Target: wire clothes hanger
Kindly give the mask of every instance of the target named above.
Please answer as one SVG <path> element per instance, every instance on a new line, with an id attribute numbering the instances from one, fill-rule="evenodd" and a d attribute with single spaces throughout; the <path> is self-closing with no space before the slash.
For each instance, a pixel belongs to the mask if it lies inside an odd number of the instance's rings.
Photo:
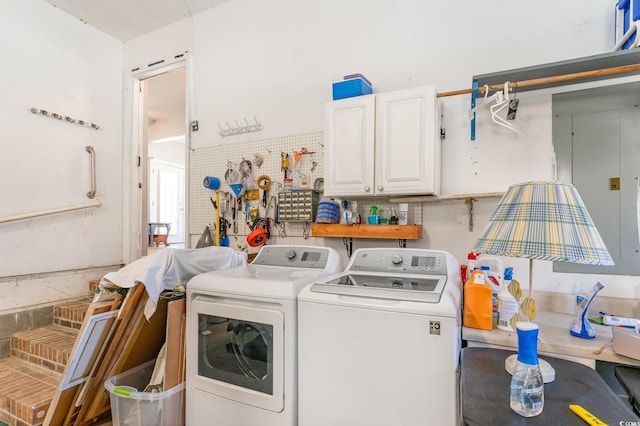
<path id="1" fill-rule="evenodd" d="M 494 123 L 513 131 L 520 132 L 524 126 L 515 118 L 515 113 L 518 104 L 517 99 L 510 100 L 509 95 L 509 86 L 510 82 L 505 82 L 504 85 L 503 90 L 496 91 L 493 95 L 488 96 L 489 86 L 485 84 L 484 89 L 485 94 L 483 103 L 473 108 L 469 111 L 469 116 L 472 121 L 475 117 L 474 115 L 477 110 L 488 106 Z M 507 118 L 506 119 L 498 115 L 504 108 L 509 108 Z"/>
<path id="2" fill-rule="evenodd" d="M 508 129 L 519 133 L 523 127 L 521 123 L 515 117 L 515 112 L 512 113 L 513 119 L 509 120 L 509 115 L 511 110 L 517 109 L 517 100 L 514 98 L 513 102 L 509 98 L 509 82 L 505 82 L 504 86 L 502 99 L 494 105 L 490 107 L 493 122 Z M 500 116 L 499 113 L 506 108 L 509 108 L 506 119 Z"/>
<path id="3" fill-rule="evenodd" d="M 486 83 L 484 86 L 484 102 L 481 104 L 476 106 L 469 111 L 469 118 L 473 120 L 475 112 L 481 108 L 487 107 L 494 101 L 498 102 L 502 101 L 503 92 L 499 91 L 495 92 L 492 96 L 488 96 L 489 91 L 489 87 Z"/>

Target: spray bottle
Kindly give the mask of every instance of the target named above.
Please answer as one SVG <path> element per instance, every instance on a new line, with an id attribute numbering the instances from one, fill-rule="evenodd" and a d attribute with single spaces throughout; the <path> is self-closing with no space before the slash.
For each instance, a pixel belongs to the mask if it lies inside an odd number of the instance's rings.
<path id="1" fill-rule="evenodd" d="M 588 310 L 589 306 L 596 295 L 604 286 L 599 282 L 597 282 L 588 294 L 583 298 L 578 307 L 577 318 L 572 321 L 570 325 L 570 334 L 574 336 L 589 339 L 595 338 L 596 334 L 595 330 L 591 324 L 586 318 L 586 314 Z"/>
<path id="2" fill-rule="evenodd" d="M 515 412 L 524 417 L 533 417 L 538 415 L 543 411 L 544 401 L 544 383 L 538 359 L 537 348 L 538 325 L 530 322 L 518 322 L 516 324 L 518 339 L 518 355 L 511 382 L 510 399 L 510 406 Z"/>
<path id="3" fill-rule="evenodd" d="M 504 271 L 504 277 L 500 292 L 498 294 L 498 305 L 499 315 L 497 325 L 498 328 L 504 331 L 514 331 L 511 321 L 512 317 L 518 312 L 518 303 L 514 296 L 510 292 L 508 288 L 513 276 L 513 267 L 507 267 Z"/>
<path id="4" fill-rule="evenodd" d="M 467 258 L 467 263 L 466 276 L 462 278 L 466 281 L 471 277 L 473 272 L 476 266 L 476 264 L 477 254 L 473 252 L 469 252 Z"/>

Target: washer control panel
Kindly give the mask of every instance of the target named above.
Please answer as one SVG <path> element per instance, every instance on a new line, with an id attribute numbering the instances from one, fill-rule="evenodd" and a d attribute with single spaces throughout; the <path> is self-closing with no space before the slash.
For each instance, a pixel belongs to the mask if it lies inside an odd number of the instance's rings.
<path id="1" fill-rule="evenodd" d="M 391 249 L 361 249 L 356 252 L 347 270 L 354 271 L 381 272 L 389 272 L 414 274 L 447 275 L 447 265 L 445 253 L 433 250 Z"/>

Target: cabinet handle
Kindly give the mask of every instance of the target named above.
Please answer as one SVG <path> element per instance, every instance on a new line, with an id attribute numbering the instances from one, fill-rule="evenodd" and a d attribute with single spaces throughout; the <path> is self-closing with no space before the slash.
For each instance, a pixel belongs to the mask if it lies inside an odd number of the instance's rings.
<path id="1" fill-rule="evenodd" d="M 379 191 L 383 191 L 383 189 L 384 189 L 382 185 L 378 185 L 377 190 Z"/>
<path id="2" fill-rule="evenodd" d="M 369 186 L 365 186 L 364 189 L 365 192 L 370 192 L 371 188 Z"/>

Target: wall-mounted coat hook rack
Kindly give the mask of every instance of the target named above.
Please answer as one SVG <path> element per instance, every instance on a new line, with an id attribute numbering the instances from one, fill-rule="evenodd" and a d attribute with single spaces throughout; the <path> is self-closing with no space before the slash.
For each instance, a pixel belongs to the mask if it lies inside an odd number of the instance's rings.
<path id="1" fill-rule="evenodd" d="M 91 128 L 95 130 L 99 130 L 99 126 L 97 124 L 85 121 L 80 119 L 76 119 L 68 116 L 64 116 L 60 114 L 56 113 L 52 113 L 46 110 L 35 108 L 31 108 L 30 111 L 34 114 L 52 118 L 67 122 L 71 124 L 76 124 L 80 126 L 83 126 Z"/>
<path id="2" fill-rule="evenodd" d="M 220 136 L 224 137 L 242 134 L 247 133 L 255 132 L 263 130 L 263 125 L 259 122 L 255 116 L 254 117 L 255 124 L 250 124 L 245 117 L 244 119 L 245 125 L 240 125 L 236 119 L 235 121 L 235 127 L 233 127 L 227 122 L 225 122 L 227 128 L 223 128 L 218 122 L 219 132 Z"/>

